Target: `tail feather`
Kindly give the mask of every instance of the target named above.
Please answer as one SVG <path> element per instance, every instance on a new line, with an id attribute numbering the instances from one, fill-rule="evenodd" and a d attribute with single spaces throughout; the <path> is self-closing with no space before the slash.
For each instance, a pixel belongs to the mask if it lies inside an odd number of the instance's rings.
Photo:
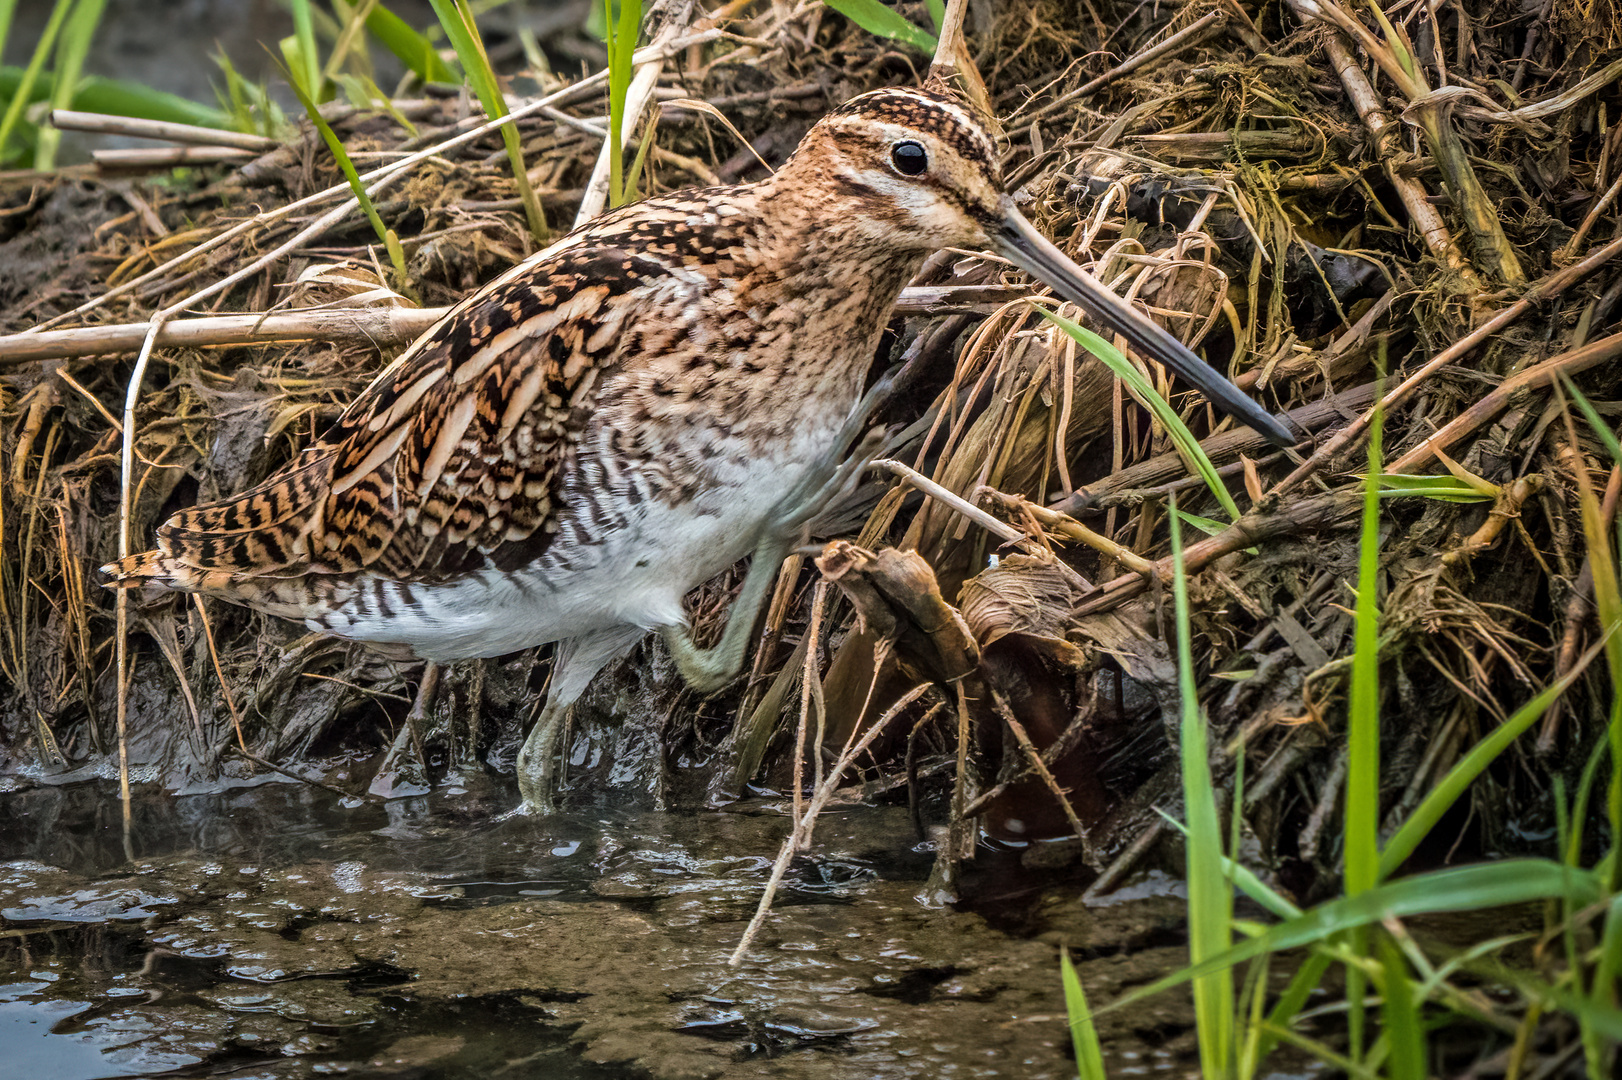
<path id="1" fill-rule="evenodd" d="M 157 528 L 157 548 L 101 566 L 102 583 L 108 587 L 137 590 L 144 601 L 175 592 L 197 593 L 293 617 L 300 609 L 296 580 L 309 567 L 308 536 L 320 517 L 330 456 L 322 454 L 231 499 L 178 512 Z"/>
<path id="2" fill-rule="evenodd" d="M 122 589 L 139 590 L 142 599 L 155 599 L 165 593 L 174 590 L 189 591 L 174 572 L 180 568 L 172 565 L 172 561 L 161 551 L 155 550 L 131 555 L 99 567 L 100 582 L 104 587 Z"/>

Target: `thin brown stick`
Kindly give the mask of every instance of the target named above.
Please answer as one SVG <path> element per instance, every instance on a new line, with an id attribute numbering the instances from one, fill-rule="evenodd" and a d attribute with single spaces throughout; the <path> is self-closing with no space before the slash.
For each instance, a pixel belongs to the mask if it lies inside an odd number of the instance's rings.
<path id="1" fill-rule="evenodd" d="M 880 459 L 872 462 L 871 467 L 885 470 L 903 479 L 924 494 L 940 502 L 947 507 L 1007 542 L 1013 542 L 1026 539 L 1025 533 L 997 519 L 985 511 L 919 473 L 904 463 L 893 459 Z"/>
<path id="2" fill-rule="evenodd" d="M 1281 496 L 1312 476 L 1365 435 L 1376 411 L 1387 413 L 1403 403 L 1436 371 L 1458 360 L 1515 321 L 1538 304 L 1554 297 L 1622 252 L 1622 237 L 1597 249 L 1582 261 L 1551 275 L 1529 289 L 1520 300 L 1500 310 L 1473 331 L 1439 354 L 1391 391 L 1377 404 L 1317 449 L 1309 459 L 1272 488 L 1268 493 L 1269 499 Z"/>
<path id="3" fill-rule="evenodd" d="M 281 145 L 275 140 L 264 136 L 179 123 L 78 111 L 57 109 L 50 113 L 50 124 L 57 129 L 152 139 L 196 145 L 228 147 L 255 152 L 270 151 Z"/>
<path id="4" fill-rule="evenodd" d="M 1048 768 L 1023 727 L 1014 716 L 1006 701 L 1000 693 L 994 693 L 994 699 L 998 710 L 1034 770 L 1048 788 L 1061 808 L 1077 838 L 1085 841 L 1086 830 L 1072 806 L 1067 793 L 1059 784 Z"/>
<path id="5" fill-rule="evenodd" d="M 991 488 L 981 487 L 977 493 L 1014 512 L 1029 514 L 1043 528 L 1064 538 L 1080 542 L 1119 562 L 1130 570 L 1141 573 L 1151 573 L 1154 567 L 1153 563 L 1112 540 L 1088 528 L 1067 514 L 1054 511 L 1014 495 L 1009 495 Z"/>
<path id="6" fill-rule="evenodd" d="M 165 169 L 183 165 L 215 164 L 250 160 L 255 155 L 251 151 L 225 146 L 176 146 L 157 148 L 121 148 L 92 150 L 92 158 L 98 167 L 104 170 L 136 170 Z"/>
<path id="7" fill-rule="evenodd" d="M 208 651 L 221 688 L 221 693 L 231 716 L 239 747 L 243 752 L 247 752 L 240 716 L 220 661 L 214 636 L 203 598 L 200 594 L 192 594 L 203 627 Z"/>
<path id="8" fill-rule="evenodd" d="M 816 818 L 832 796 L 845 769 L 890 722 L 929 688 L 930 683 L 920 683 L 899 699 L 852 745 L 848 746 L 837 761 L 822 785 L 818 788 L 781 847 L 756 910 L 728 964 L 731 968 L 741 965 L 748 949 L 764 924 L 781 881 L 796 851 L 809 845 Z M 932 713 L 943 707 L 940 702 L 931 709 Z"/>
<path id="9" fill-rule="evenodd" d="M 803 768 L 807 731 L 807 723 L 813 696 L 812 684 L 818 680 L 817 658 L 822 616 L 828 585 L 827 579 L 818 579 L 814 590 L 810 623 L 806 636 L 805 657 L 802 676 L 801 701 L 796 731 L 796 746 L 792 780 L 793 820 L 799 822 L 803 812 Z M 815 752 L 820 756 L 820 737 Z M 819 714 L 823 704 L 818 694 Z M 822 725 L 819 715 L 819 731 Z"/>
<path id="10" fill-rule="evenodd" d="M 273 314 L 255 313 L 172 320 L 163 325 L 156 342 L 156 347 L 200 347 L 311 340 L 364 343 L 387 347 L 411 342 L 452 310 L 448 307 L 396 308 L 319 308 Z M 53 330 L 31 330 L 0 337 L 0 365 L 121 353 L 139 350 L 150 326 L 143 322 Z M 913 287 L 904 290 L 894 310 L 897 315 L 924 316 L 963 310 L 977 310 L 1026 295 L 1027 288 L 999 286 Z"/>
<path id="11" fill-rule="evenodd" d="M 1437 451 L 1445 449 L 1507 408 L 1514 396 L 1522 391 L 1549 387 L 1562 375 L 1569 376 L 1622 356 L 1622 334 L 1614 334 L 1577 349 L 1558 355 L 1526 369 L 1509 378 L 1439 430 L 1391 464 L 1388 471 L 1399 473 L 1406 472 L 1430 461 Z"/>

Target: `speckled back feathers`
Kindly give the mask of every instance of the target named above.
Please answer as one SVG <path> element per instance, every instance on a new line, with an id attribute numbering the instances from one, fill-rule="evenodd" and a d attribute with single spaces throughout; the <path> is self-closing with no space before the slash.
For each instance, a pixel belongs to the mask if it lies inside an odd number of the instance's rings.
<path id="1" fill-rule="evenodd" d="M 893 242 L 864 219 L 887 209 L 839 154 L 840 135 L 895 124 L 932 135 L 995 188 L 995 147 L 979 122 L 960 102 L 915 91 L 878 91 L 833 110 L 779 175 L 757 184 L 674 193 L 605 214 L 502 276 L 466 300 L 381 373 L 330 429 L 283 470 L 241 496 L 176 514 L 158 529 L 158 548 L 104 568 L 120 585 L 201 592 L 321 626 L 328 614 L 377 592 L 376 605 L 473 573 L 510 572 L 554 560 L 622 525 L 648 500 L 674 506 L 747 471 L 749 454 L 773 452 L 804 430 L 833 429 L 853 403 L 894 297 L 931 245 L 899 234 Z"/>

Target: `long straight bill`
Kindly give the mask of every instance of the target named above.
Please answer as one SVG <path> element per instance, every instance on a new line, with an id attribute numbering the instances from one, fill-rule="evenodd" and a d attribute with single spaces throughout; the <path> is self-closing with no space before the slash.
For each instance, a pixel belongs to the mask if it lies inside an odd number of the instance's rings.
<path id="1" fill-rule="evenodd" d="M 1102 327 L 1121 335 L 1140 355 L 1161 363 L 1204 394 L 1216 406 L 1280 446 L 1293 446 L 1297 440 L 1286 426 L 1170 334 L 1077 265 L 1045 237 L 1017 210 L 1011 198 L 1004 196 L 1002 230 L 996 238 L 999 253 L 1050 286 L 1061 299 L 1077 304 Z"/>

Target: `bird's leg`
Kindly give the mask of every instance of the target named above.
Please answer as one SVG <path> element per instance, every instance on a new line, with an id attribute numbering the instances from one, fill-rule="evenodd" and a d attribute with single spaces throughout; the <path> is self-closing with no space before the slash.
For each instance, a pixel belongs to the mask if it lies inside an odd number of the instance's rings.
<path id="1" fill-rule="evenodd" d="M 733 603 L 721 641 L 707 650 L 694 645 L 690 629 L 684 625 L 665 626 L 660 633 L 686 682 L 703 694 L 716 691 L 736 677 L 743 665 L 758 616 L 784 558 L 801 537 L 802 529 L 867 468 L 879 448 L 882 433 L 871 431 L 847 458 L 846 449 L 857 436 L 873 403 L 889 389 L 889 382 L 881 379 L 858 404 L 825 455 L 769 512 L 739 595 Z"/>
<path id="2" fill-rule="evenodd" d="M 520 751 L 516 763 L 517 780 L 523 801 L 518 813 L 544 815 L 555 811 L 553 784 L 559 743 L 568 711 L 600 670 L 639 641 L 645 631 L 635 625 L 620 625 L 558 642 L 554 657 L 551 684 L 546 704 Z"/>
<path id="3" fill-rule="evenodd" d="M 436 701 L 441 671 L 439 665 L 432 661 L 426 661 L 417 694 L 401 728 L 369 786 L 370 793 L 385 798 L 419 795 L 426 790 L 428 771 L 422 740 L 422 728 Z M 416 767 L 407 761 L 402 765 L 408 746 L 415 752 Z"/>
<path id="4" fill-rule="evenodd" d="M 662 636 L 685 681 L 701 693 L 713 692 L 730 682 L 741 670 L 758 613 L 792 543 L 769 525 L 753 553 L 741 591 L 732 606 L 721 641 L 707 650 L 694 645 L 689 627 L 679 624 L 662 628 Z"/>
<path id="5" fill-rule="evenodd" d="M 553 813 L 556 808 L 553 796 L 553 784 L 556 754 L 565 719 L 571 704 L 559 702 L 556 694 L 549 694 L 547 702 L 517 756 L 516 775 L 525 813 L 544 815 Z"/>
<path id="6" fill-rule="evenodd" d="M 406 717 L 406 725 L 410 732 L 410 738 L 418 760 L 426 771 L 427 765 L 422 742 L 423 726 L 437 697 L 441 672 L 441 666 L 433 661 L 426 661 L 416 697 Z"/>

